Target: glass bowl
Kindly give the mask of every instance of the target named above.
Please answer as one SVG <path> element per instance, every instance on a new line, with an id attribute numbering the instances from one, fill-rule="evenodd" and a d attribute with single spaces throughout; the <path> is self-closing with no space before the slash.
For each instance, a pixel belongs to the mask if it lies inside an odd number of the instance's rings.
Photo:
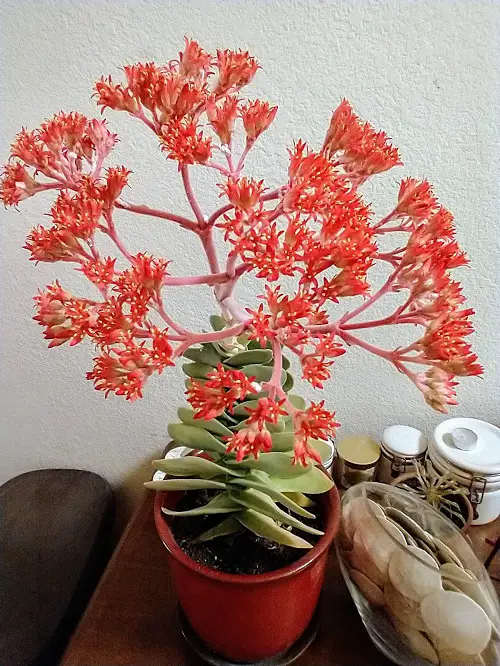
<path id="1" fill-rule="evenodd" d="M 500 666 L 500 606 L 489 576 L 468 542 L 452 522 L 419 498 L 406 491 L 380 483 L 366 482 L 351 487 L 343 496 L 341 527 L 336 542 L 337 554 L 345 581 L 363 622 L 374 644 L 393 662 L 402 666 L 451 666 Z"/>

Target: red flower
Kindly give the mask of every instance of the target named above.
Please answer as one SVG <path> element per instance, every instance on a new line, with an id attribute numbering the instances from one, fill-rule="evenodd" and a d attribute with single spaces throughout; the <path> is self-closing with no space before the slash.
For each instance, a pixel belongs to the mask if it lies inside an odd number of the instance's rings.
<path id="1" fill-rule="evenodd" d="M 44 187 L 36 182 L 31 176 L 25 167 L 19 162 L 13 162 L 4 166 L 0 187 L 0 196 L 3 202 L 7 206 L 12 206 L 44 189 Z"/>
<path id="2" fill-rule="evenodd" d="M 80 271 L 94 284 L 101 288 L 105 287 L 113 283 L 114 277 L 114 270 L 116 259 L 107 256 L 104 260 L 96 259 L 90 259 L 81 264 Z"/>
<path id="3" fill-rule="evenodd" d="M 195 380 L 191 381 L 190 386 L 186 392 L 188 396 L 188 401 L 196 412 L 195 418 L 212 419 L 222 414 L 226 409 L 231 413 L 237 400 L 243 400 L 249 393 L 253 392 L 252 383 L 256 377 L 249 378 L 241 371 L 232 369 L 226 370 L 220 363 L 215 370 L 207 375 L 207 381 L 203 384 Z"/>
<path id="4" fill-rule="evenodd" d="M 160 374 L 166 366 L 174 366 L 175 364 L 172 358 L 173 350 L 168 337 L 168 329 L 161 330 L 156 327 L 152 327 L 150 331 L 152 335 L 152 348 L 149 353 L 150 360 L 152 364 Z"/>
<path id="5" fill-rule="evenodd" d="M 256 408 L 252 408 L 246 407 L 246 410 L 249 414 L 247 421 L 248 424 L 256 424 L 261 428 L 265 426 L 265 423 L 277 424 L 280 415 L 287 415 L 288 411 L 281 409 L 286 400 L 276 401 L 266 397 L 264 398 L 260 398 Z"/>
<path id="6" fill-rule="evenodd" d="M 224 192 L 233 206 L 248 213 L 255 207 L 264 191 L 263 180 L 258 181 L 244 177 L 240 178 L 236 178 L 231 176 L 223 186 L 221 186 Z"/>
<path id="7" fill-rule="evenodd" d="M 219 71 L 219 77 L 214 92 L 215 96 L 220 96 L 231 90 L 238 90 L 249 83 L 253 78 L 259 68 L 257 61 L 249 55 L 249 52 L 225 50 L 217 50 L 217 67 Z"/>
<path id="8" fill-rule="evenodd" d="M 32 229 L 27 238 L 24 248 L 31 252 L 31 260 L 36 262 L 75 261 L 79 261 L 85 257 L 84 251 L 77 238 L 69 231 L 63 228 L 52 227 L 48 229 L 40 225 Z"/>
<path id="9" fill-rule="evenodd" d="M 370 124 L 361 122 L 354 112 L 348 101 L 344 99 L 332 116 L 330 124 L 323 146 L 323 153 L 330 159 L 335 159 L 337 151 L 343 151 L 343 158 L 340 162 L 348 172 L 352 173 L 361 181 L 374 174 L 380 173 L 401 164 L 398 150 L 391 145 L 387 136 L 384 132 L 376 132 Z"/>
<path id="10" fill-rule="evenodd" d="M 146 381 L 155 368 L 149 364 L 149 355 L 147 349 L 130 342 L 124 348 L 112 347 L 109 352 L 94 358 L 94 369 L 86 374 L 87 379 L 92 380 L 96 390 L 104 391 L 106 398 L 111 391 L 118 395 L 123 395 L 132 402 L 142 397 L 142 389 Z"/>
<path id="11" fill-rule="evenodd" d="M 331 375 L 329 367 L 333 365 L 333 361 L 326 362 L 326 361 L 313 355 L 306 355 L 301 358 L 302 374 L 302 378 L 306 380 L 315 388 L 323 388 L 323 382 L 329 379 Z"/>
<path id="12" fill-rule="evenodd" d="M 102 107 L 102 111 L 107 107 L 111 109 L 120 110 L 124 110 L 132 114 L 136 114 L 140 110 L 140 105 L 133 93 L 128 87 L 124 87 L 120 84 L 114 84 L 110 75 L 107 78 L 103 77 L 95 84 L 95 94 L 97 98 L 97 104 Z"/>
<path id="13" fill-rule="evenodd" d="M 134 324 L 143 323 L 143 317 L 139 318 L 131 314 L 124 314 L 123 307 L 125 302 L 112 295 L 97 307 L 91 330 L 91 335 L 95 343 L 104 349 L 119 342 L 125 342 L 131 340 L 131 333 L 134 327 Z"/>
<path id="14" fill-rule="evenodd" d="M 426 219 L 435 211 L 437 204 L 437 199 L 433 194 L 431 186 L 427 180 L 419 181 L 414 178 L 407 178 L 402 180 L 399 191 L 398 198 L 398 204 L 396 208 L 397 217 L 403 217 L 407 216 L 418 221 Z"/>
<path id="15" fill-rule="evenodd" d="M 247 141 L 251 144 L 259 137 L 261 133 L 267 129 L 273 121 L 276 115 L 278 106 L 270 107 L 268 102 L 263 102 L 260 100 L 256 100 L 247 104 L 241 108 L 241 115 L 247 136 Z"/>
<path id="16" fill-rule="evenodd" d="M 335 414 L 324 409 L 324 400 L 319 403 L 313 403 L 305 410 L 296 412 L 293 416 L 296 436 L 294 450 L 295 448 L 294 464 L 298 463 L 306 467 L 310 458 L 320 463 L 322 462 L 318 453 L 309 446 L 309 439 L 316 439 L 325 440 L 335 435 L 335 429 L 340 425 L 334 421 Z"/>
<path id="17" fill-rule="evenodd" d="M 72 346 L 80 342 L 88 334 L 91 323 L 91 316 L 89 307 L 93 303 L 85 299 L 76 299 L 68 292 L 62 289 L 57 281 L 52 285 L 48 285 L 45 292 L 40 291 L 34 298 L 38 314 L 32 318 L 45 328 L 44 338 L 50 341 L 48 347 L 58 346 L 67 342 Z"/>
<path id="18" fill-rule="evenodd" d="M 184 122 L 182 121 L 173 121 L 164 128 L 161 140 L 163 145 L 163 149 L 168 153 L 168 158 L 179 162 L 179 170 L 183 164 L 205 163 L 211 158 L 211 138 L 204 138 L 202 131 L 197 133 L 197 125 L 195 121 Z"/>
<path id="19" fill-rule="evenodd" d="M 102 205 L 100 201 L 87 195 L 83 190 L 72 197 L 66 192 L 61 192 L 51 210 L 50 214 L 56 228 L 68 231 L 77 238 L 88 240 L 95 232 L 98 226 L 100 217 L 102 213 Z"/>
<path id="20" fill-rule="evenodd" d="M 454 405 L 458 404 L 454 387 L 457 385 L 452 375 L 437 367 L 432 367 L 424 373 L 417 375 L 417 385 L 423 393 L 425 402 L 434 409 L 442 413 L 447 413 L 447 405 Z"/>
<path id="21" fill-rule="evenodd" d="M 230 437 L 226 437 L 227 446 L 226 453 L 236 452 L 236 461 L 239 462 L 247 456 L 251 454 L 257 459 L 261 451 L 268 452 L 272 450 L 272 441 L 270 432 L 264 426 L 254 423 L 247 428 L 242 429 L 235 433 Z"/>
<path id="22" fill-rule="evenodd" d="M 238 108 L 239 99 L 235 96 L 226 96 L 221 106 L 217 105 L 213 97 L 208 101 L 206 109 L 209 122 L 219 138 L 222 144 L 229 145 L 231 141 Z"/>
<path id="23" fill-rule="evenodd" d="M 198 43 L 185 37 L 185 46 L 184 51 L 179 54 L 179 60 L 180 66 L 179 70 L 181 75 L 187 78 L 191 78 L 198 81 L 206 76 L 210 71 L 213 59 L 211 55 L 200 47 Z"/>
<path id="24" fill-rule="evenodd" d="M 119 197 L 128 183 L 128 177 L 132 172 L 123 166 L 119 167 L 112 167 L 107 169 L 106 174 L 105 184 L 102 188 L 102 198 L 108 208 L 112 207 L 115 202 Z"/>

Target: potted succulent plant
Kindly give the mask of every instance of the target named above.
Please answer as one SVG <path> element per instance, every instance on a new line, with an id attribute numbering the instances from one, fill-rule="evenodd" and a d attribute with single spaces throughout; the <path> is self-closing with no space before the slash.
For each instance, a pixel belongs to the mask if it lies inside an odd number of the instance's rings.
<path id="1" fill-rule="evenodd" d="M 413 382 L 430 405 L 441 412 L 455 403 L 455 376 L 480 374 L 482 370 L 465 339 L 472 329 L 459 283 L 453 280 L 449 271 L 468 262 L 455 240 L 452 214 L 437 202 L 428 181 L 402 180 L 394 209 L 378 221 L 360 191 L 366 180 L 401 164 L 399 154 L 384 133 L 361 121 L 345 99 L 334 112 L 322 148 L 313 149 L 300 140 L 289 148 L 289 172 L 281 186 L 268 190 L 263 181 L 243 174 L 248 154 L 278 111 L 262 100 L 242 100 L 241 89 L 252 80 L 260 66 L 248 52 L 221 50 L 213 56 L 188 39 L 178 58 L 162 66 L 138 63 L 124 67 L 125 83 L 102 77 L 94 89 L 100 107 L 128 112 L 148 129 L 168 159 L 176 161 L 192 215 L 186 216 L 129 201 L 125 189 L 132 173 L 124 166 L 106 166 L 117 139 L 104 121 L 61 112 L 34 131 L 20 130 L 0 182 L 3 203 L 13 206 L 38 193 L 53 190 L 57 195 L 50 211 L 51 225 L 33 228 L 25 243 L 34 261 L 71 263 L 91 281 L 95 294 L 76 298 L 57 281 L 36 296 L 36 317 L 51 347 L 91 340 L 98 350 L 88 377 L 98 390 L 137 400 L 148 378 L 186 356 L 188 408 L 179 409 L 180 422 L 168 428 L 173 441 L 199 452 L 187 458 L 154 462 L 168 477 L 152 486 L 160 489 L 155 507 L 158 530 L 169 552 L 180 601 L 192 627 L 213 650 L 234 661 L 257 661 L 288 649 L 310 621 L 321 588 L 326 554 L 339 522 L 338 492 L 320 466 L 322 442 L 333 436 L 338 423 L 322 401 L 308 404 L 290 392 L 293 382 L 283 350 L 297 358 L 303 378 L 319 389 L 330 376 L 333 360 L 353 345 L 384 358 Z M 146 252 L 130 253 L 118 230 L 121 211 L 162 220 L 197 235 L 210 271 L 203 275 L 174 275 L 175 264 Z M 168 292 L 178 286 L 209 286 L 220 310 L 212 332 L 192 330 L 168 314 Z M 217 173 L 224 204 L 207 214 L 202 210 L 190 179 L 193 167 Z M 385 350 L 362 337 L 367 328 L 414 324 L 417 338 L 405 346 Z M 250 274 L 264 285 L 259 306 L 239 302 L 237 291 L 239 279 Z M 369 318 L 370 308 L 384 296 L 404 291 L 404 302 L 387 317 Z M 367 276 L 376 263 L 388 269 L 384 284 L 372 292 Z M 334 316 L 334 305 L 349 296 L 363 299 L 341 316 Z M 227 249 L 223 264 L 215 233 L 222 233 Z M 106 255 L 111 242 L 119 256 Z M 236 128 L 241 122 L 243 141 L 239 143 Z"/>

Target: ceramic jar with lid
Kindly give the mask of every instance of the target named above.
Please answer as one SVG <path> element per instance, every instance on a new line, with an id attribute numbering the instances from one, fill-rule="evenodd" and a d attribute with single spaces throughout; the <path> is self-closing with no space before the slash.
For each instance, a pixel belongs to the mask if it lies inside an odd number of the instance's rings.
<path id="1" fill-rule="evenodd" d="M 373 481 L 375 474 L 376 466 L 380 456 L 380 447 L 378 443 L 368 436 L 363 434 L 346 436 L 336 443 L 336 456 L 333 468 L 333 475 L 335 480 L 338 485 L 345 489 L 349 488 L 358 483 L 366 481 Z"/>
<path id="2" fill-rule="evenodd" d="M 474 525 L 486 524 L 495 520 L 500 514 L 500 428 L 481 420 L 470 418 L 452 418 L 441 422 L 435 429 L 429 448 L 429 457 L 436 471 L 441 474 L 451 473 L 458 483 L 469 491 L 469 497 L 475 509 Z"/>
<path id="3" fill-rule="evenodd" d="M 425 457 L 428 445 L 427 439 L 421 431 L 413 427 L 402 425 L 393 425 L 386 428 L 382 434 L 381 449 L 381 454 L 377 470 L 377 480 L 382 483 L 390 484 L 394 479 L 401 475 L 414 470 L 414 462 L 421 462 Z"/>

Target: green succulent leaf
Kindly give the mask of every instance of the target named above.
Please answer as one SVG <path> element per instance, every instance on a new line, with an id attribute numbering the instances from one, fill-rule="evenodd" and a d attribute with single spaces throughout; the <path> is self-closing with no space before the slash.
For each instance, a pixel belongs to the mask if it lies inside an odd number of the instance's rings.
<path id="1" fill-rule="evenodd" d="M 237 520 L 245 527 L 257 535 L 291 547 L 308 549 L 312 548 L 312 544 L 301 538 L 289 531 L 278 526 L 272 518 L 263 515 L 253 510 L 249 509 L 237 514 Z"/>
<path id="2" fill-rule="evenodd" d="M 286 497 L 290 500 L 295 503 L 302 508 L 311 507 L 315 505 L 313 501 L 306 495 L 302 493 L 298 492 L 291 492 L 289 493 L 284 493 L 285 497 Z"/>
<path id="3" fill-rule="evenodd" d="M 226 446 L 213 435 L 204 429 L 194 426 L 183 424 L 170 424 L 168 427 L 168 433 L 172 439 L 190 448 L 206 451 L 212 451 L 218 453 L 226 453 Z"/>
<path id="4" fill-rule="evenodd" d="M 261 349 L 259 350 L 248 350 L 240 352 L 226 359 L 225 363 L 230 366 L 236 367 L 240 367 L 251 364 L 265 364 L 271 361 L 273 357 L 272 350 Z"/>
<path id="5" fill-rule="evenodd" d="M 261 382 L 268 382 L 271 378 L 274 369 L 270 366 L 266 366 L 259 364 L 251 364 L 240 367 L 241 371 L 248 377 L 255 377 L 256 381 Z M 283 384 L 286 379 L 286 372 L 282 370 L 281 377 L 281 383 Z"/>
<path id="6" fill-rule="evenodd" d="M 290 362 L 288 358 L 284 356 L 282 356 L 282 367 L 284 371 L 288 370 L 290 366 Z"/>
<path id="7" fill-rule="evenodd" d="M 267 423 L 266 426 L 270 433 L 282 433 L 285 429 L 285 422 L 280 420 L 275 424 L 271 423 Z"/>
<path id="8" fill-rule="evenodd" d="M 283 390 L 287 393 L 293 388 L 294 384 L 294 380 L 292 375 L 288 372 L 284 371 L 285 373 L 285 377 L 284 381 L 282 376 L 282 386 Z"/>
<path id="9" fill-rule="evenodd" d="M 226 326 L 226 321 L 219 315 L 211 315 L 209 319 L 211 325 L 213 330 L 215 331 L 219 331 L 223 330 Z"/>
<path id="10" fill-rule="evenodd" d="M 197 542 L 208 541 L 221 536 L 225 536 L 242 531 L 242 525 L 235 516 L 230 516 L 214 527 L 206 531 L 192 541 Z"/>
<path id="11" fill-rule="evenodd" d="M 273 500 L 270 496 L 255 488 L 249 488 L 239 491 L 233 491 L 229 493 L 229 497 L 236 502 L 247 508 L 251 509 L 268 516 L 284 524 L 286 524 L 306 532 L 316 535 L 322 535 L 323 532 L 303 523 L 280 508 Z"/>
<path id="12" fill-rule="evenodd" d="M 209 479 L 187 478 L 180 478 L 178 479 L 173 479 L 155 480 L 144 483 L 144 486 L 152 490 L 167 491 L 195 490 L 204 489 L 217 489 L 226 490 L 226 484 L 222 482 Z"/>
<path id="13" fill-rule="evenodd" d="M 288 399 L 296 409 L 303 410 L 306 408 L 306 402 L 301 396 L 294 394 L 288 394 Z"/>
<path id="14" fill-rule="evenodd" d="M 242 402 L 235 407 L 232 413 L 237 416 L 243 416 L 248 417 L 249 415 L 247 408 L 254 409 L 258 406 L 258 400 L 246 400 L 248 401 Z"/>
<path id="15" fill-rule="evenodd" d="M 183 356 L 197 363 L 206 364 L 215 367 L 222 361 L 221 356 L 216 351 L 213 345 L 208 345 L 201 348 L 191 347 L 184 352 Z"/>
<path id="16" fill-rule="evenodd" d="M 162 512 L 170 516 L 193 516 L 230 513 L 241 510 L 241 505 L 240 505 L 230 498 L 228 493 L 222 493 L 217 495 L 206 504 L 203 506 L 183 511 L 177 511 L 163 507 L 162 508 Z"/>
<path id="17" fill-rule="evenodd" d="M 217 476 L 226 474 L 237 477 L 245 473 L 244 471 L 222 466 L 199 456 L 190 456 L 176 458 L 171 458 L 152 461 L 152 464 L 155 468 L 169 475 L 182 477 L 189 476 L 194 476 L 204 478 L 212 478 Z"/>
<path id="18" fill-rule="evenodd" d="M 275 490 L 272 486 L 268 476 L 267 477 L 267 481 L 259 481 L 253 480 L 247 477 L 243 477 L 229 481 L 230 486 L 254 488 L 264 493 L 273 499 L 274 501 L 279 502 L 297 514 L 307 518 L 314 518 L 315 516 L 304 508 L 305 505 L 300 505 L 288 496 Z M 296 492 L 295 495 L 300 495 L 307 500 L 306 496 Z M 309 506 L 313 504 L 309 499 Z"/>
<path id="19" fill-rule="evenodd" d="M 291 459 L 284 453 L 275 452 L 261 453 L 258 458 L 248 457 L 239 462 L 228 460 L 227 465 L 235 465 L 243 469 L 251 469 L 260 470 L 270 475 L 287 479 L 297 476 L 302 476 L 306 474 L 308 467 L 305 468 L 300 465 L 293 465 Z"/>
<path id="20" fill-rule="evenodd" d="M 295 433 L 292 431 L 285 431 L 283 432 L 274 433 L 271 438 L 273 443 L 273 451 L 278 452 L 282 452 L 293 451 L 295 438 Z"/>
<path id="21" fill-rule="evenodd" d="M 320 494 L 326 492 L 332 488 L 334 484 L 330 477 L 325 474 L 321 469 L 312 465 L 307 468 L 304 474 L 295 477 L 283 478 L 276 475 L 271 475 L 271 479 L 272 485 L 277 491 L 285 493 L 293 492 L 297 492 L 309 494 Z"/>
<path id="22" fill-rule="evenodd" d="M 214 366 L 203 363 L 194 363 L 187 363 L 182 365 L 183 372 L 191 378 L 200 379 L 206 379 L 209 372 L 213 372 Z"/>
<path id="23" fill-rule="evenodd" d="M 232 434 L 231 430 L 222 424 L 219 420 L 215 419 L 207 420 L 194 418 L 195 411 L 191 409 L 182 407 L 177 410 L 178 417 L 184 424 L 204 429 L 222 437 L 226 436 L 230 437 Z"/>
<path id="24" fill-rule="evenodd" d="M 263 348 L 258 341 L 254 340 L 250 340 L 248 344 L 248 349 L 252 350 L 255 349 L 263 349 Z M 272 345 L 270 341 L 267 341 L 266 344 L 265 348 L 270 349 L 271 349 Z"/>

